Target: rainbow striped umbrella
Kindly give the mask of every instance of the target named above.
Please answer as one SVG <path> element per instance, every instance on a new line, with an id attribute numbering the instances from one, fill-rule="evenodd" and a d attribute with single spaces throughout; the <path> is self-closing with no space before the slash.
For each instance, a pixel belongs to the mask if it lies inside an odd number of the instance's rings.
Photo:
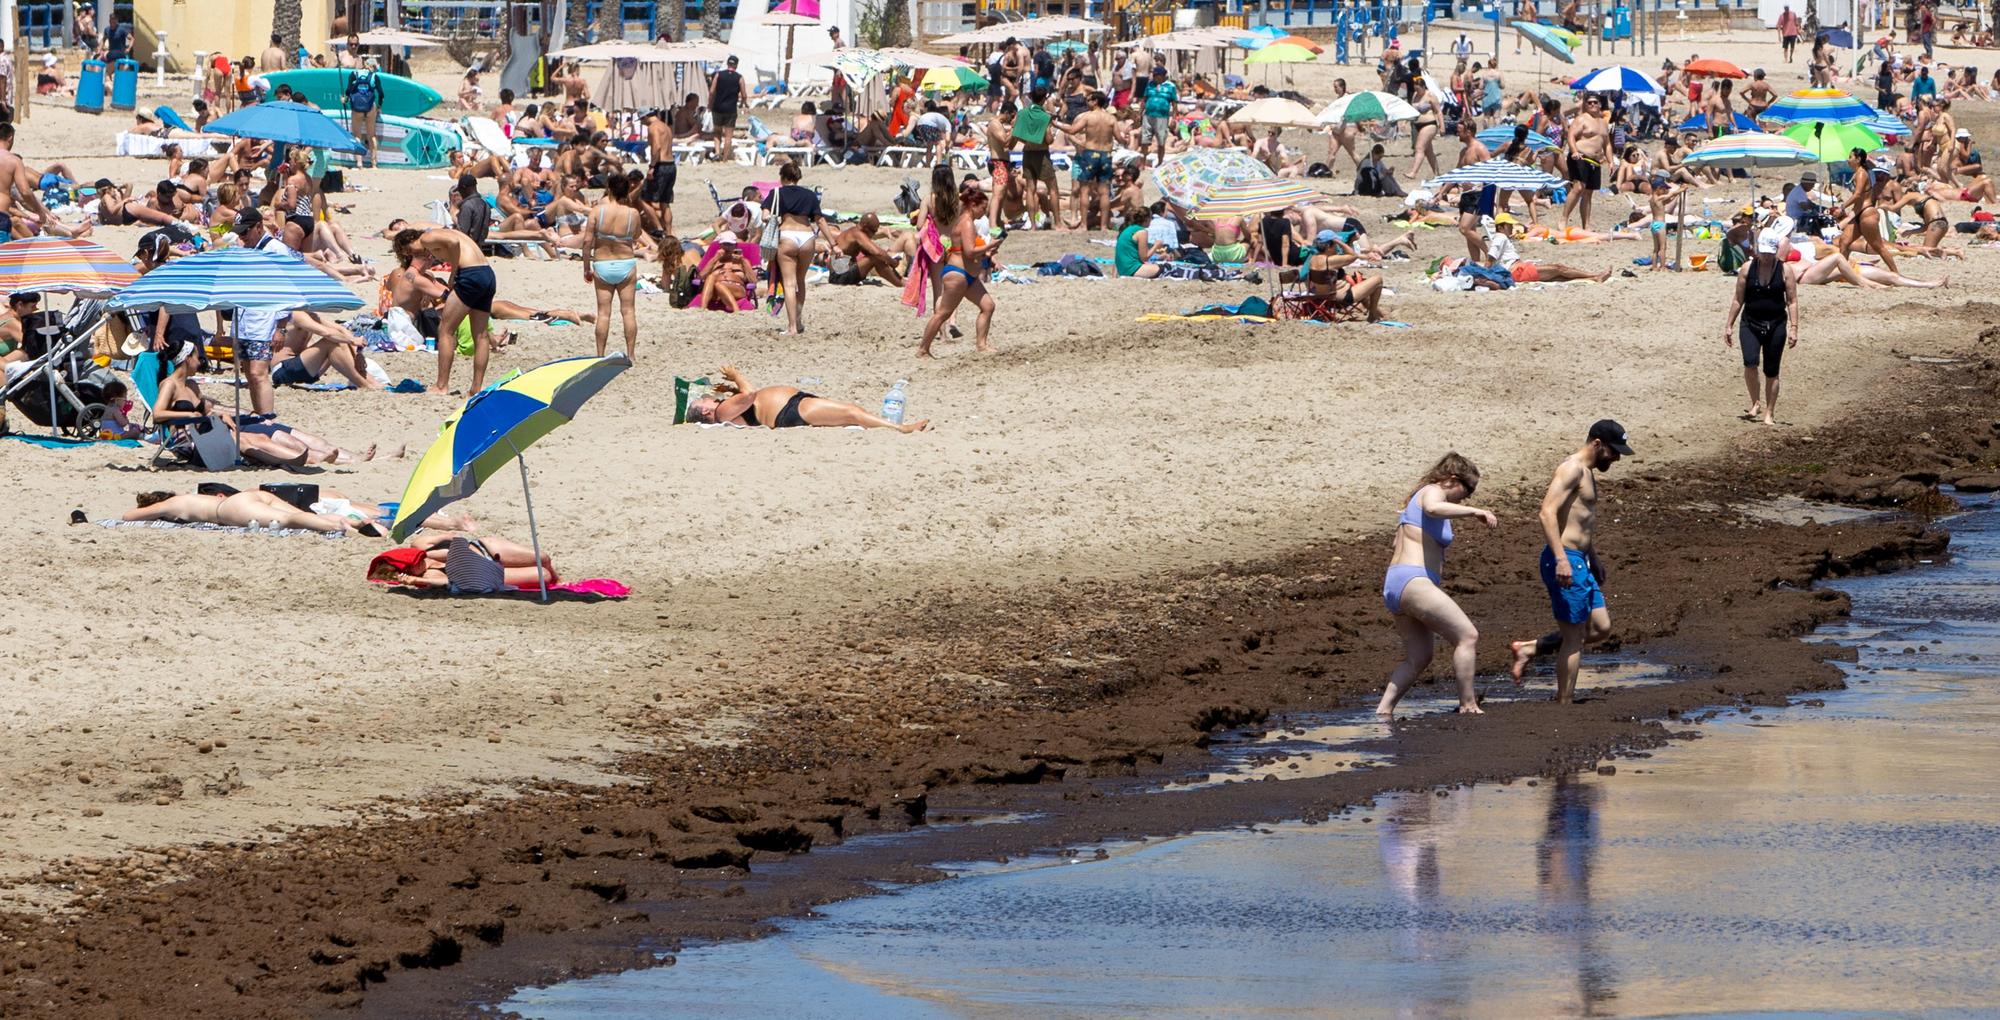
<path id="1" fill-rule="evenodd" d="M 1817 121 L 1830 124 L 1861 124 L 1873 120 L 1879 115 L 1877 110 L 1841 89 L 1801 89 L 1793 92 L 1759 114 L 1759 120 L 1793 124 Z"/>
<path id="2" fill-rule="evenodd" d="M 1798 165 L 1821 162 L 1812 152 L 1792 139 L 1779 135 L 1746 132 L 1721 136 L 1705 144 L 1686 158 L 1685 162 L 1695 165 L 1705 165 L 1725 169 L 1744 169 Z"/>
<path id="3" fill-rule="evenodd" d="M 1173 156 L 1152 171 L 1154 181 L 1164 198 L 1180 207 L 1192 208 L 1212 189 L 1226 183 L 1239 183 L 1271 179 L 1275 176 L 1269 167 L 1243 151 L 1200 148 Z"/>
<path id="4" fill-rule="evenodd" d="M 1245 60 L 1245 65 L 1258 64 L 1308 62 L 1316 60 L 1318 55 L 1314 51 L 1292 43 L 1274 42 L 1252 52 Z"/>
<path id="5" fill-rule="evenodd" d="M 0 292 L 68 293 L 100 296 L 115 293 L 139 279 L 139 273 L 132 263 L 94 242 L 43 236 L 0 243 Z"/>
<path id="6" fill-rule="evenodd" d="M 1209 189 L 1193 207 L 1193 216 L 1202 219 L 1226 219 L 1285 209 L 1318 197 L 1318 192 L 1293 180 L 1272 177 L 1262 180 L 1220 183 Z"/>

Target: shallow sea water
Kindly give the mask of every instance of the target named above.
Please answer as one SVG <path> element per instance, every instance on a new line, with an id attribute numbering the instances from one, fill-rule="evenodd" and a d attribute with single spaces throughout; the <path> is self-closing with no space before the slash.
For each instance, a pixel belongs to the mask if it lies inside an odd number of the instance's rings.
<path id="1" fill-rule="evenodd" d="M 675 966 L 521 990 L 503 1006 L 534 1018 L 1157 1016 L 2000 1016 L 2000 513 L 1987 501 L 1953 521 L 1953 560 L 1945 565 L 1842 584 L 1854 596 L 1854 619 L 1818 635 L 1861 647 L 1848 690 L 1824 696 L 1825 706 L 1729 713 L 1701 726 L 1704 738 L 1619 764 L 1618 774 L 1384 797 L 1371 809 L 1321 823 L 1202 834 L 1115 849 L 1106 861 L 1035 860 L 963 868 L 954 879 L 833 905 L 765 940 L 688 948 Z M 1328 721 L 1334 742 L 1367 735 Z"/>

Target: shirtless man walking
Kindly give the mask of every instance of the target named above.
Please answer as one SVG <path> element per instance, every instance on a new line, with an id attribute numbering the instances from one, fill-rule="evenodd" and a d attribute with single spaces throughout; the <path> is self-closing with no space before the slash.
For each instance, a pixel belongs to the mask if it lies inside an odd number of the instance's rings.
<path id="1" fill-rule="evenodd" d="M 437 348 L 438 362 L 437 392 L 450 393 L 449 382 L 456 346 L 458 322 L 470 315 L 474 345 L 472 380 L 468 393 L 477 394 L 482 387 L 493 340 L 490 330 L 490 319 L 497 290 L 496 275 L 475 240 L 457 230 L 440 228 L 426 231 L 408 229 L 396 234 L 393 245 L 396 256 L 420 272 L 433 263 L 448 263 L 454 267 L 450 283 L 451 293 L 447 296 L 440 317 Z"/>
<path id="2" fill-rule="evenodd" d="M 1596 475 L 1632 452 L 1622 425 L 1607 418 L 1591 425 L 1586 443 L 1557 467 L 1538 514 L 1548 544 L 1541 553 L 1540 570 L 1558 625 L 1557 631 L 1534 640 L 1510 642 L 1513 658 L 1510 672 L 1518 683 L 1533 656 L 1557 654 L 1557 703 L 1572 702 L 1583 644 L 1609 635 L 1611 623 L 1600 581 L 1602 572 L 1594 552 L 1594 530 L 1598 492 Z"/>
<path id="3" fill-rule="evenodd" d="M 1580 225 L 1588 230 L 1594 192 L 1603 185 L 1603 165 L 1609 158 L 1610 137 L 1608 126 L 1602 115 L 1602 101 L 1597 95 L 1589 94 L 1584 97 L 1580 114 L 1566 121 L 1564 136 L 1567 159 L 1567 179 L 1571 182 L 1561 219 L 1561 226 L 1569 226 L 1572 211 L 1581 208 Z"/>
<path id="4" fill-rule="evenodd" d="M 644 120 L 652 161 L 651 172 L 647 178 L 640 196 L 641 204 L 650 208 L 665 235 L 673 232 L 672 207 L 677 174 L 673 148 L 675 135 L 669 119 L 656 109 L 648 112 Z"/>
<path id="5" fill-rule="evenodd" d="M 1108 108 L 1108 98 L 1102 91 L 1092 90 L 1087 97 L 1088 109 L 1070 123 L 1057 122 L 1056 127 L 1074 138 L 1077 147 L 1072 159 L 1076 180 L 1082 187 L 1080 218 L 1082 229 L 1108 229 L 1110 209 L 1109 185 L 1113 174 L 1112 152 L 1115 146 L 1118 122 Z"/>

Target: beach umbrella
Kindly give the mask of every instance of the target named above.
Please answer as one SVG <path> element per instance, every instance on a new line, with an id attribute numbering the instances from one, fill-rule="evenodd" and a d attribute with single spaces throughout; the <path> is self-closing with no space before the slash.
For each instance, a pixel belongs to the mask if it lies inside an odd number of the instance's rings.
<path id="1" fill-rule="evenodd" d="M 1567 41 L 1561 36 L 1574 34 L 1533 22 L 1516 20 L 1510 23 L 1522 37 L 1528 40 L 1538 52 L 1552 57 L 1565 63 L 1575 63 L 1572 51 L 1577 42 Z"/>
<path id="2" fill-rule="evenodd" d="M 551 362 L 512 376 L 476 394 L 441 427 L 439 437 L 419 460 L 404 491 L 390 532 L 394 541 L 404 541 L 428 517 L 451 503 L 470 496 L 511 461 L 519 466 L 543 601 L 547 600 L 547 578 L 541 574 L 539 544 L 523 450 L 575 416 L 580 407 L 632 363 L 623 353 L 617 353 L 602 357 L 576 357 Z"/>
<path id="3" fill-rule="evenodd" d="M 1683 65 L 1682 70 L 1692 75 L 1724 78 L 1739 79 L 1747 77 L 1747 73 L 1731 62 L 1717 58 L 1698 58 Z"/>
<path id="4" fill-rule="evenodd" d="M 1811 151 L 1788 137 L 1760 132 L 1749 132 L 1721 136 L 1706 143 L 1688 155 L 1684 162 L 1693 165 L 1714 167 L 1720 169 L 1750 169 L 1787 166 L 1821 162 Z"/>
<path id="5" fill-rule="evenodd" d="M 72 294 L 86 296 L 100 296 L 116 292 L 139 278 L 138 270 L 130 262 L 106 248 L 91 241 L 39 236 L 0 244 L 0 293 Z M 43 373 L 48 381 L 51 436 L 59 432 L 57 371 L 49 370 Z M 40 330 L 52 351 L 61 327 L 52 322 Z M 73 400 L 76 395 L 65 388 L 64 392 Z"/>
<path id="6" fill-rule="evenodd" d="M 1826 38 L 1830 46 L 1843 49 L 1856 49 L 1853 35 L 1849 30 L 1842 28 L 1824 29 L 1821 34 Z"/>
<path id="7" fill-rule="evenodd" d="M 1294 35 L 1287 35 L 1274 40 L 1273 44 L 1295 45 L 1310 50 L 1316 54 L 1321 54 L 1325 53 L 1325 47 L 1306 37 Z"/>
<path id="8" fill-rule="evenodd" d="M 769 9 L 769 13 L 782 13 L 803 16 L 817 21 L 822 15 L 820 0 L 778 0 Z"/>
<path id="9" fill-rule="evenodd" d="M 1038 31 L 1051 34 L 1058 34 L 1074 32 L 1098 32 L 1109 31 L 1112 26 L 1106 23 L 1065 15 L 1034 17 L 1030 22 Z"/>
<path id="10" fill-rule="evenodd" d="M 1172 156 L 1152 170 L 1154 182 L 1165 199 L 1183 208 L 1193 207 L 1209 190 L 1221 184 L 1263 180 L 1275 177 L 1268 166 L 1242 151 L 1200 148 Z"/>
<path id="11" fill-rule="evenodd" d="M 1480 143 L 1497 152 L 1512 144 L 1516 131 L 1516 125 L 1502 124 L 1479 131 L 1475 137 Z M 1539 132 L 1529 130 L 1525 142 L 1531 151 L 1539 151 L 1559 147 L 1553 140 Z"/>
<path id="12" fill-rule="evenodd" d="M 1318 192 L 1297 181 L 1274 177 L 1261 180 L 1222 182 L 1207 190 L 1194 205 L 1192 212 L 1197 219 L 1226 219 L 1285 209 L 1320 197 Z"/>
<path id="13" fill-rule="evenodd" d="M 1906 137 L 1912 134 L 1913 127 L 1894 114 L 1878 112 L 1877 117 L 1861 124 L 1886 139 L 1890 139 Z"/>
<path id="14" fill-rule="evenodd" d="M 1501 190 L 1526 192 L 1546 190 L 1562 186 L 1564 180 L 1531 167 L 1518 164 L 1504 159 L 1494 158 L 1458 168 L 1425 182 L 1423 188 L 1434 191 L 1446 185 L 1482 186 L 1491 185 Z"/>
<path id="15" fill-rule="evenodd" d="M 377 28 L 361 34 L 356 39 L 361 46 L 378 46 L 400 48 L 433 48 L 445 45 L 445 41 L 438 37 L 417 33 L 390 30 L 385 28 Z"/>
<path id="16" fill-rule="evenodd" d="M 1416 119 L 1419 114 L 1413 106 L 1402 98 L 1390 93 L 1377 91 L 1364 91 L 1349 94 L 1335 100 L 1317 116 L 1319 124 L 1353 123 L 1377 121 L 1392 122 Z"/>
<path id="17" fill-rule="evenodd" d="M 66 293 L 98 297 L 115 293 L 139 279 L 139 272 L 132 263 L 93 241 L 39 236 L 0 244 L 0 293 Z"/>
<path id="18" fill-rule="evenodd" d="M 1304 47 L 1286 43 L 1272 43 L 1254 51 L 1245 60 L 1245 64 L 1279 64 L 1316 61 L 1318 54 Z"/>
<path id="19" fill-rule="evenodd" d="M 274 313 L 298 310 L 354 310 L 364 306 L 363 300 L 295 254 L 238 246 L 203 251 L 165 264 L 144 275 L 109 300 L 109 308 L 119 311 L 164 310 L 170 312 L 194 312 L 222 310 Z M 237 373 L 236 414 L 241 414 L 241 347 L 232 332 L 232 351 Z M 240 324 L 241 316 L 232 316 L 232 331 Z"/>
<path id="20" fill-rule="evenodd" d="M 1288 31 L 1273 25 L 1262 25 L 1232 40 L 1232 44 L 1242 48 L 1254 50 L 1260 49 L 1288 36 Z"/>
<path id="21" fill-rule="evenodd" d="M 1312 111 L 1307 107 L 1293 100 L 1273 97 L 1253 101 L 1230 113 L 1226 119 L 1232 123 L 1249 125 L 1295 127 L 1311 130 L 1321 126 Z"/>
<path id="22" fill-rule="evenodd" d="M 1088 48 L 1087 44 L 1078 40 L 1063 39 L 1051 42 L 1042 48 L 1053 55 L 1060 56 L 1075 53 L 1079 54 L 1087 52 Z"/>
<path id="23" fill-rule="evenodd" d="M 294 102 L 274 101 L 251 105 L 217 119 L 206 127 L 210 133 L 267 140 L 290 145 L 300 145 L 352 153 L 364 153 L 366 147 L 343 127 L 315 108 Z"/>
<path id="24" fill-rule="evenodd" d="M 549 57 L 557 57 L 580 61 L 606 61 L 629 60 L 641 63 L 665 63 L 674 62 L 678 59 L 662 47 L 645 44 L 620 41 L 610 41 L 576 46 L 549 53 Z"/>
<path id="25" fill-rule="evenodd" d="M 1851 150 L 1857 148 L 1869 153 L 1885 147 L 1884 138 L 1862 124 L 1845 124 L 1821 122 L 1807 122 L 1794 125 L 1783 132 L 1784 136 L 1799 144 L 1812 154 L 1815 162 L 1832 163 L 1846 162 Z"/>
<path id="26" fill-rule="evenodd" d="M 1755 121 L 1742 113 L 1731 113 L 1730 131 L 1734 133 L 1755 133 L 1761 131 Z M 1677 131 L 1707 133 L 1711 130 L 1706 114 L 1696 114 L 1675 127 Z"/>
<path id="27" fill-rule="evenodd" d="M 1860 124 L 1873 120 L 1880 115 L 1877 110 L 1841 89 L 1803 89 L 1792 92 L 1759 114 L 1759 120 L 1791 124 L 1816 121 L 1825 123 Z"/>
<path id="28" fill-rule="evenodd" d="M 965 65 L 932 68 L 925 73 L 918 85 L 919 91 L 934 92 L 953 92 L 965 89 L 977 91 L 988 87 L 989 81 Z"/>
<path id="29" fill-rule="evenodd" d="M 1634 93 L 1658 93 L 1662 91 L 1658 82 L 1641 71 L 1622 65 L 1614 66 L 1589 72 L 1571 82 L 1570 87 L 1573 91 L 1589 93 L 1619 92 Z"/>

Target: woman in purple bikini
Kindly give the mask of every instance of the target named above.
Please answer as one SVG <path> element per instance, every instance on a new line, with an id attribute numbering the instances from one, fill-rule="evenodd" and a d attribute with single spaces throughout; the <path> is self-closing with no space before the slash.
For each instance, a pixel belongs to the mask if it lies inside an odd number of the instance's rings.
<path id="1" fill-rule="evenodd" d="M 1376 715 L 1388 719 L 1405 693 L 1432 661 L 1436 636 L 1451 644 L 1453 668 L 1459 684 L 1459 713 L 1482 713 L 1473 690 L 1478 632 L 1460 607 L 1440 588 L 1444 553 L 1453 540 L 1451 518 L 1478 518 L 1491 527 L 1498 525 L 1492 512 L 1464 505 L 1479 484 L 1479 471 L 1470 461 L 1453 451 L 1444 456 L 1421 480 L 1399 517 L 1383 589 L 1384 602 L 1405 645 L 1405 658 L 1394 668 Z"/>

